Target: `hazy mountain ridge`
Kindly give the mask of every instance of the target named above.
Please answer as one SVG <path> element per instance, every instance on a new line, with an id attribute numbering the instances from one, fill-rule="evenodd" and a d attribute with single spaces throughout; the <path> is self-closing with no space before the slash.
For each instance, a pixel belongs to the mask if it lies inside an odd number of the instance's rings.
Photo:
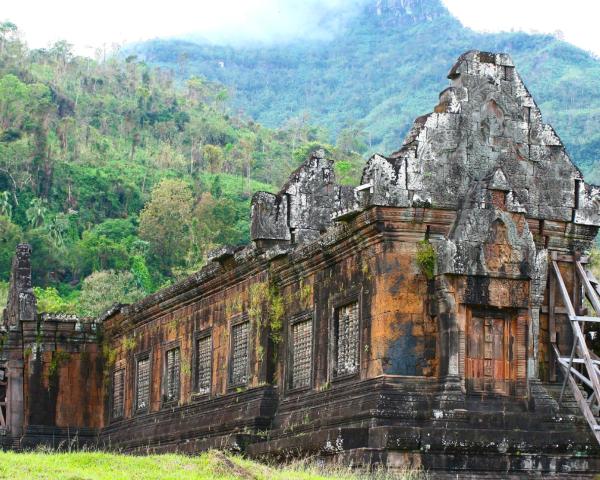
<path id="1" fill-rule="evenodd" d="M 476 49 L 507 52 L 511 54 L 522 77 L 538 102 L 546 120 L 556 128 L 573 158 L 585 172 L 589 180 L 600 182 L 600 172 L 595 172 L 593 166 L 600 157 L 600 132 L 597 127 L 600 121 L 600 61 L 592 55 L 552 36 L 510 32 L 494 34 L 478 33 L 464 27 L 452 16 L 439 0 L 371 0 L 363 2 L 331 41 L 294 41 L 278 45 L 251 45 L 236 47 L 201 44 L 176 40 L 155 40 L 128 48 L 151 63 L 172 68 L 182 78 L 195 74 L 228 85 L 234 93 L 232 101 L 235 108 L 269 126 L 276 126 L 305 111 L 310 114 L 311 122 L 326 126 L 333 135 L 345 127 L 365 131 L 364 139 L 372 151 L 390 152 L 399 146 L 405 133 L 416 116 L 430 111 L 437 102 L 437 95 L 447 84 L 446 73 L 459 55 L 467 50 Z"/>

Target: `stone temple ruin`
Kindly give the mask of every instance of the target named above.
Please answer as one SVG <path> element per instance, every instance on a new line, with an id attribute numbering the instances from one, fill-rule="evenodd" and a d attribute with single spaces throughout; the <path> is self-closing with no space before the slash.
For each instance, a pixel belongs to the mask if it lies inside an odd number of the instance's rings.
<path id="1" fill-rule="evenodd" d="M 258 192 L 252 202 L 251 245 L 215 251 L 208 265 L 192 276 L 133 305 L 116 305 L 94 321 L 36 313 L 30 270 L 30 247 L 20 244 L 15 257 L 2 340 L 2 439 L 6 448 L 29 448 L 39 444 L 87 444 L 129 452 L 198 451 L 211 448 L 235 449 L 255 458 L 313 455 L 358 466 L 422 467 L 438 478 L 592 478 L 600 469 L 598 413 L 599 359 L 586 346 L 586 336 L 600 309 L 595 281 L 585 268 L 600 222 L 600 188 L 586 184 L 553 129 L 547 125 L 507 55 L 472 51 L 461 56 L 449 72 L 450 84 L 432 113 L 417 119 L 400 149 L 389 156 L 373 155 L 366 164 L 360 187 L 338 186 L 331 161 L 318 150 L 294 173 L 278 194 Z"/>

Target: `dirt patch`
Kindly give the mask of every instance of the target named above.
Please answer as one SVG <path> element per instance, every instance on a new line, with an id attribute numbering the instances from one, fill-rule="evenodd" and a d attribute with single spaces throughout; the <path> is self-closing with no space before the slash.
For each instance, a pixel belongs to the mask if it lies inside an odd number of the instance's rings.
<path id="1" fill-rule="evenodd" d="M 242 480 L 258 480 L 257 476 L 247 469 L 235 463 L 222 452 L 218 451 L 209 452 L 211 469 L 216 475 L 233 475 Z"/>

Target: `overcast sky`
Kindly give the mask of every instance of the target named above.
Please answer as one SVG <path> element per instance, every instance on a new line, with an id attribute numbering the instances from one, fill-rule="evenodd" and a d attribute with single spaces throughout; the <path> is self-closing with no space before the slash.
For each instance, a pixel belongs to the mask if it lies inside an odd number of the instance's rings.
<path id="1" fill-rule="evenodd" d="M 64 39 L 75 45 L 77 53 L 93 55 L 96 48 L 157 37 L 181 36 L 194 33 L 215 42 L 224 42 L 246 40 L 275 41 L 288 38 L 317 37 L 335 26 L 335 21 L 341 18 L 344 11 L 350 11 L 358 4 L 367 0 L 105 0 L 98 1 L 79 0 L 1 0 L 0 20 L 9 20 L 17 24 L 31 47 L 44 47 L 55 40 Z M 443 0 L 447 7 L 466 25 L 476 30 L 493 31 L 512 29 L 553 33 L 560 30 L 567 41 L 600 55 L 600 29 L 597 25 L 600 17 L 600 0 Z M 329 13 L 325 26 L 321 22 Z"/>

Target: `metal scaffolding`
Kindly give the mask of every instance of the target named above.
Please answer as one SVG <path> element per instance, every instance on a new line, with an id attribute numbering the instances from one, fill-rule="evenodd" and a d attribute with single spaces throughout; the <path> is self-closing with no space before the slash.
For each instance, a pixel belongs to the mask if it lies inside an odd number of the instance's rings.
<path id="1" fill-rule="evenodd" d="M 586 271 L 578 259 L 574 257 L 575 277 L 583 287 L 583 293 L 590 303 L 596 316 L 578 315 L 574 308 L 568 291 L 555 258 L 552 258 L 552 270 L 558 284 L 559 289 L 573 332 L 573 343 L 569 357 L 561 355 L 557 345 L 553 342 L 554 353 L 564 375 L 564 379 L 558 403 L 561 404 L 567 384 L 571 388 L 573 395 L 596 438 L 600 444 L 600 428 L 598 414 L 600 406 L 600 361 L 596 355 L 588 349 L 584 333 L 586 324 L 591 322 L 596 323 L 600 322 L 600 301 L 598 293 L 598 283 L 590 272 Z"/>

